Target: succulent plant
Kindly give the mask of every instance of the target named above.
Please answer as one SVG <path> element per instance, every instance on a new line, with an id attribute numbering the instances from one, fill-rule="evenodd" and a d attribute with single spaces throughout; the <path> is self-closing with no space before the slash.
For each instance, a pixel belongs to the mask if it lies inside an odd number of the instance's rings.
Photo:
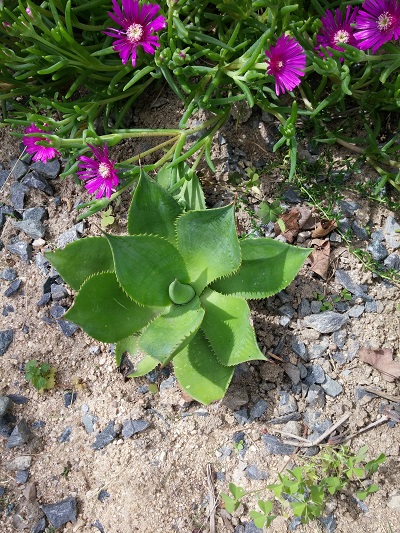
<path id="1" fill-rule="evenodd" d="M 67 283 L 78 292 L 73 305 L 64 317 L 80 325 L 89 335 L 102 342 L 116 343 L 116 358 L 119 365 L 124 354 L 129 353 L 137 365 L 129 377 L 143 376 L 159 365 L 164 366 L 173 361 L 175 375 L 183 389 L 193 398 L 206 404 L 223 397 L 232 378 L 235 365 L 252 360 L 266 360 L 258 346 L 250 318 L 250 310 L 246 300 L 268 297 L 284 289 L 295 277 L 310 251 L 267 238 L 237 239 L 233 205 L 212 209 L 184 210 L 169 192 L 142 172 L 131 203 L 128 218 L 128 236 L 106 234 L 102 236 L 85 238 L 68 244 L 65 249 L 47 253 L 47 257 Z"/>

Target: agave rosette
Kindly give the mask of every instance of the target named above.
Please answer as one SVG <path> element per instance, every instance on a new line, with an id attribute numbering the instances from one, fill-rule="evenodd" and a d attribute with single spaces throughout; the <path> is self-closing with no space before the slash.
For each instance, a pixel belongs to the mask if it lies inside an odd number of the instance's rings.
<path id="1" fill-rule="evenodd" d="M 107 235 L 100 237 L 90 237 L 71 243 L 63 250 L 48 253 L 47 257 L 67 283 L 78 292 L 74 304 L 64 317 L 80 325 L 91 337 L 103 342 L 116 343 L 116 359 L 119 364 L 124 353 L 129 353 L 137 365 L 130 378 L 145 375 L 159 364 L 164 366 L 172 360 L 176 377 L 184 390 L 195 399 L 206 404 L 223 397 L 233 375 L 235 365 L 246 361 L 266 359 L 258 346 L 250 318 L 250 311 L 246 299 L 265 298 L 282 290 L 294 279 L 310 251 L 266 238 L 238 240 L 236 231 L 233 205 L 212 209 L 203 209 L 184 212 L 178 202 L 160 185 L 142 173 L 131 203 L 128 219 L 128 236 Z"/>

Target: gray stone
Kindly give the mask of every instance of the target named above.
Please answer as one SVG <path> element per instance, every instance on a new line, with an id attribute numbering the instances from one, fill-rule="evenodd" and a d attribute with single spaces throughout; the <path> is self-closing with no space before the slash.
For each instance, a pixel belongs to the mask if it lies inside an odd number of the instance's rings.
<path id="1" fill-rule="evenodd" d="M 348 313 L 350 318 L 351 317 L 354 318 L 358 318 L 363 314 L 365 310 L 365 306 L 360 304 L 358 305 L 356 305 L 350 308 Z"/>
<path id="2" fill-rule="evenodd" d="M 90 434 L 94 432 L 94 425 L 98 419 L 97 417 L 89 413 L 85 412 L 83 415 L 81 420 L 84 427 L 87 433 Z"/>
<path id="3" fill-rule="evenodd" d="M 389 255 L 388 256 L 384 261 L 384 265 L 389 269 L 395 270 L 396 271 L 400 271 L 400 257 L 397 253 L 393 253 Z"/>
<path id="4" fill-rule="evenodd" d="M 347 332 L 344 330 L 340 330 L 335 332 L 332 334 L 332 340 L 335 345 L 339 348 L 343 348 L 345 344 L 347 336 Z"/>
<path id="5" fill-rule="evenodd" d="M 59 435 L 58 442 L 61 442 L 59 443 L 69 442 L 71 434 L 72 434 L 72 430 L 71 426 L 67 426 L 66 428 L 60 436 Z"/>
<path id="6" fill-rule="evenodd" d="M 165 391 L 174 387 L 175 387 L 176 383 L 176 378 L 173 376 L 171 376 L 167 379 L 163 380 L 160 384 L 159 388 L 159 392 L 162 394 Z"/>
<path id="7" fill-rule="evenodd" d="M 96 519 L 95 522 L 92 523 L 91 526 L 97 528 L 100 533 L 105 533 L 104 527 L 98 519 Z"/>
<path id="8" fill-rule="evenodd" d="M 334 360 L 340 364 L 345 364 L 348 362 L 346 357 L 340 352 L 335 352 L 332 356 L 333 360 Z"/>
<path id="9" fill-rule="evenodd" d="M 72 406 L 76 400 L 77 396 L 77 393 L 74 391 L 69 390 L 64 393 L 64 406 L 68 408 Z"/>
<path id="10" fill-rule="evenodd" d="M 23 215 L 23 220 L 29 220 L 37 222 L 43 222 L 48 216 L 48 212 L 46 208 L 42 207 L 34 207 L 32 208 L 26 209 Z"/>
<path id="11" fill-rule="evenodd" d="M 40 518 L 31 529 L 30 533 L 45 533 L 46 527 L 46 522 L 45 517 Z"/>
<path id="12" fill-rule="evenodd" d="M 10 201 L 13 207 L 18 211 L 22 211 L 24 207 L 25 196 L 28 189 L 26 186 L 18 182 L 13 182 L 10 187 Z"/>
<path id="13" fill-rule="evenodd" d="M 294 385 L 297 385 L 300 381 L 300 371 L 298 367 L 290 363 L 284 363 L 282 366 L 284 370 Z"/>
<path id="14" fill-rule="evenodd" d="M 13 254 L 15 254 L 21 258 L 21 260 L 28 264 L 30 263 L 32 253 L 32 249 L 31 245 L 23 241 L 18 241 L 18 242 L 11 244 L 7 245 L 7 249 Z"/>
<path id="15" fill-rule="evenodd" d="M 318 344 L 313 344 L 309 346 L 309 360 L 311 360 L 316 359 L 320 357 L 325 353 L 329 346 L 329 341 L 326 339 L 322 339 L 320 343 Z"/>
<path id="16" fill-rule="evenodd" d="M 278 411 L 279 415 L 286 415 L 290 413 L 298 411 L 297 410 L 297 403 L 293 395 L 285 391 L 280 391 L 279 394 L 279 398 Z"/>
<path id="17" fill-rule="evenodd" d="M 69 243 L 79 239 L 79 235 L 75 227 L 73 227 L 59 236 L 57 240 L 57 248 L 63 248 Z"/>
<path id="18" fill-rule="evenodd" d="M 5 466 L 6 470 L 11 471 L 27 470 L 31 465 L 32 461 L 32 456 L 28 455 L 22 455 L 24 456 L 19 456 L 15 457 L 11 462 L 5 463 Z"/>
<path id="19" fill-rule="evenodd" d="M 0 396 L 0 418 L 3 417 L 8 410 L 11 404 L 11 403 L 10 399 L 6 396 Z"/>
<path id="20" fill-rule="evenodd" d="M 319 411 L 313 411 L 309 409 L 305 411 L 304 416 L 304 422 L 306 425 L 310 430 L 314 430 L 315 425 L 319 420 L 321 416 L 321 412 Z"/>
<path id="21" fill-rule="evenodd" d="M 331 396 L 332 397 L 336 397 L 343 392 L 343 388 L 341 384 L 335 380 L 333 380 L 330 376 L 326 375 L 326 379 L 324 383 L 321 384 L 321 386 L 327 395 Z"/>
<path id="22" fill-rule="evenodd" d="M 14 296 L 18 291 L 20 288 L 22 282 L 21 279 L 16 278 L 11 284 L 10 284 L 4 293 L 5 296 L 8 297 Z"/>
<path id="23" fill-rule="evenodd" d="M 223 403 L 229 410 L 235 411 L 241 407 L 249 402 L 249 395 L 244 387 L 235 387 L 233 386 L 228 389 L 227 393 L 224 398 Z"/>
<path id="24" fill-rule="evenodd" d="M 378 230 L 371 233 L 371 238 L 373 242 L 382 242 L 384 239 L 384 235 L 382 231 L 380 230 Z"/>
<path id="25" fill-rule="evenodd" d="M 329 238 L 330 242 L 337 243 L 341 243 L 342 241 L 342 236 L 339 234 L 335 232 L 332 232 L 329 236 Z"/>
<path id="26" fill-rule="evenodd" d="M 296 446 L 285 444 L 282 442 L 283 441 L 274 435 L 266 434 L 261 437 L 261 438 L 265 445 L 267 449 L 268 453 L 272 454 L 281 455 L 287 455 L 289 456 L 296 450 Z"/>
<path id="27" fill-rule="evenodd" d="M 148 422 L 144 420 L 134 420 L 130 419 L 124 421 L 122 430 L 122 434 L 125 439 L 127 439 L 131 437 L 135 434 L 143 431 L 149 427 L 149 422 Z"/>
<path id="28" fill-rule="evenodd" d="M 54 179 L 58 176 L 60 169 L 60 161 L 56 158 L 45 163 L 41 161 L 38 161 L 31 164 L 31 169 L 41 174 L 50 179 Z"/>
<path id="29" fill-rule="evenodd" d="M 299 318 L 303 318 L 311 314 L 311 306 L 309 300 L 305 298 L 302 298 L 298 307 L 297 312 Z"/>
<path id="30" fill-rule="evenodd" d="M 346 233 L 352 228 L 348 219 L 344 217 L 345 218 L 341 218 L 338 222 L 338 228 L 342 233 Z"/>
<path id="31" fill-rule="evenodd" d="M 27 443 L 31 439 L 32 434 L 25 420 L 21 419 L 17 424 L 8 439 L 6 447 L 9 449 L 20 446 Z"/>
<path id="32" fill-rule="evenodd" d="M 54 195 L 53 194 L 53 190 L 51 186 L 47 182 L 45 178 L 40 174 L 35 171 L 32 171 L 23 178 L 22 183 L 27 186 L 41 191 L 45 193 L 50 196 Z"/>
<path id="33" fill-rule="evenodd" d="M 62 526 L 68 522 L 76 522 L 77 510 L 77 503 L 75 497 L 70 497 L 62 501 L 52 504 L 45 504 L 41 506 L 42 509 L 50 523 L 53 527 L 58 528 Z"/>
<path id="34" fill-rule="evenodd" d="M 37 307 L 42 307 L 48 304 L 51 299 L 51 294 L 49 293 L 45 293 L 36 304 Z"/>
<path id="35" fill-rule="evenodd" d="M 317 314 L 321 312 L 322 302 L 317 300 L 313 300 L 312 302 L 311 300 L 311 313 L 313 314 Z"/>
<path id="36" fill-rule="evenodd" d="M 360 402 L 364 397 L 369 398 L 369 400 L 370 400 L 377 397 L 377 395 L 368 391 L 361 387 L 360 386 L 356 386 L 354 390 L 354 395 L 356 402 Z"/>
<path id="37" fill-rule="evenodd" d="M 300 371 L 300 378 L 303 379 L 307 376 L 308 370 L 306 366 L 301 363 L 298 363 L 297 366 Z"/>
<path id="38" fill-rule="evenodd" d="M 383 242 L 373 241 L 372 242 L 367 248 L 367 252 L 368 250 L 371 254 L 372 258 L 377 261 L 382 261 L 388 256 L 388 252 L 386 248 L 382 243 Z"/>
<path id="39" fill-rule="evenodd" d="M 293 317 L 295 313 L 295 309 L 288 303 L 286 303 L 277 309 L 283 315 L 287 317 L 292 318 Z"/>
<path id="40" fill-rule="evenodd" d="M 348 321 L 348 317 L 332 311 L 327 311 L 316 315 L 311 315 L 304 318 L 304 322 L 307 326 L 312 328 L 316 330 L 320 333 L 330 333 L 338 330 Z"/>
<path id="41" fill-rule="evenodd" d="M 360 225 L 358 221 L 354 220 L 351 224 L 351 228 L 353 231 L 356 237 L 361 240 L 367 240 L 368 238 L 368 233 L 364 227 Z"/>
<path id="42" fill-rule="evenodd" d="M 335 533 L 336 527 L 336 520 L 333 512 L 325 517 L 323 517 L 319 519 L 323 526 L 324 526 L 326 533 Z"/>
<path id="43" fill-rule="evenodd" d="M 395 250 L 400 248 L 400 225 L 392 216 L 388 216 L 386 220 L 384 231 L 385 235 L 386 242 L 389 247 Z"/>
<path id="44" fill-rule="evenodd" d="M 58 304 L 54 304 L 50 309 L 50 316 L 55 319 L 59 319 L 64 315 L 67 310 L 66 308 Z M 47 293 L 47 294 L 43 296 L 48 296 L 50 299 L 51 297 L 52 296 Z"/>
<path id="45" fill-rule="evenodd" d="M 0 331 L 0 356 L 3 356 L 6 352 L 13 340 L 13 330 L 11 329 L 7 329 L 9 330 L 4 330 Z"/>
<path id="46" fill-rule="evenodd" d="M 13 281 L 15 280 L 17 276 L 17 272 L 15 269 L 8 267 L 7 266 L 0 274 L 0 279 L 2 279 L 6 281 Z"/>
<path id="47" fill-rule="evenodd" d="M 0 188 L 1 190 L 8 179 L 9 177 L 9 171 L 2 169 L 0 169 Z"/>
<path id="48" fill-rule="evenodd" d="M 64 298 L 68 295 L 68 293 L 65 287 L 56 283 L 52 283 L 50 288 L 51 296 L 53 301 L 58 301 Z"/>
<path id="49" fill-rule="evenodd" d="M 260 418 L 266 411 L 268 407 L 268 403 L 263 399 L 259 399 L 250 410 L 250 420 L 253 421 L 256 419 Z"/>
<path id="50" fill-rule="evenodd" d="M 315 408 L 323 408 L 325 405 L 325 394 L 323 390 L 319 385 L 314 384 L 309 387 L 306 399 L 306 401 L 310 407 Z"/>
<path id="51" fill-rule="evenodd" d="M 360 347 L 360 345 L 359 341 L 355 338 L 349 338 L 347 344 L 347 350 L 346 352 L 347 362 L 351 362 L 355 357 L 357 354 Z"/>
<path id="52" fill-rule="evenodd" d="M 278 417 L 268 420 L 269 425 L 270 424 L 279 425 L 288 423 L 288 422 L 301 420 L 302 417 L 300 413 L 296 412 L 286 415 Z"/>
<path id="53" fill-rule="evenodd" d="M 267 479 L 268 476 L 266 472 L 258 469 L 259 468 L 255 465 L 249 465 L 249 466 L 245 468 L 245 474 L 247 478 L 254 480 L 263 480 Z"/>
<path id="54" fill-rule="evenodd" d="M 13 394 L 9 394 L 7 395 L 10 400 L 17 405 L 23 405 L 27 403 L 28 402 L 28 398 L 24 396 L 20 395 Z"/>
<path id="55" fill-rule="evenodd" d="M 243 425 L 250 422 L 248 411 L 248 410 L 244 408 L 238 410 L 233 413 L 234 417 L 238 423 L 238 424 Z"/>
<path id="56" fill-rule="evenodd" d="M 46 259 L 42 253 L 37 253 L 35 257 L 35 263 L 43 275 L 47 276 L 49 273 L 50 268 L 50 264 L 48 260 Z"/>
<path id="57" fill-rule="evenodd" d="M 116 437 L 116 432 L 114 426 L 114 422 L 110 421 L 104 429 L 96 436 L 95 441 L 92 445 L 93 450 L 98 450 L 102 449 L 112 442 Z"/>
<path id="58" fill-rule="evenodd" d="M 294 353 L 300 357 L 303 361 L 308 362 L 309 358 L 305 344 L 302 342 L 298 342 L 297 340 L 291 343 L 291 347 Z"/>
<path id="59" fill-rule="evenodd" d="M 10 162 L 11 171 L 10 172 L 10 177 L 12 177 L 15 181 L 19 180 L 24 176 L 25 176 L 29 169 L 29 166 L 25 163 L 19 159 L 15 159 Z"/>
<path id="60" fill-rule="evenodd" d="M 290 323 L 291 319 L 287 316 L 282 316 L 279 321 L 279 324 L 284 327 L 285 327 Z"/>
<path id="61" fill-rule="evenodd" d="M 61 330 L 64 335 L 64 336 L 69 337 L 73 335 L 77 330 L 79 326 L 73 323 L 63 319 L 60 319 L 56 321 Z"/>
<path id="62" fill-rule="evenodd" d="M 28 481 L 29 477 L 29 471 L 27 470 L 18 470 L 16 473 L 15 479 L 16 483 L 20 485 L 24 484 Z"/>
<path id="63" fill-rule="evenodd" d="M 360 205 L 355 202 L 347 200 L 343 200 L 339 202 L 339 205 L 341 210 L 345 216 L 353 216 L 355 212 L 355 211 L 360 209 Z"/>
<path id="64" fill-rule="evenodd" d="M 356 297 L 360 297 L 367 301 L 372 299 L 365 292 L 362 287 L 354 282 L 351 277 L 345 270 L 337 269 L 335 273 L 335 281 L 347 290 Z"/>
<path id="65" fill-rule="evenodd" d="M 109 496 L 110 498 L 110 494 L 105 489 L 101 489 L 98 494 L 97 498 L 102 504 Z"/>
<path id="66" fill-rule="evenodd" d="M 366 302 L 365 305 L 365 312 L 370 313 L 376 313 L 377 311 L 377 304 L 375 300 L 371 299 L 371 300 Z"/>
<path id="67" fill-rule="evenodd" d="M 324 382 L 325 380 L 325 373 L 322 367 L 318 364 L 309 367 L 307 376 L 306 377 L 303 381 L 307 386 L 310 386 L 314 384 L 320 384 Z"/>

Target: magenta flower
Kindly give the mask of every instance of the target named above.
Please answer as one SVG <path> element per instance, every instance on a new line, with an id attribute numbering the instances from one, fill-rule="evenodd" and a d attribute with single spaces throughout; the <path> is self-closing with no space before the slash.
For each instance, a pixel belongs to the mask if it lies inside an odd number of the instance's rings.
<path id="1" fill-rule="evenodd" d="M 112 193 L 118 185 L 119 182 L 116 170 L 114 165 L 115 161 L 109 160 L 107 144 L 102 147 L 96 147 L 89 144 L 88 145 L 96 158 L 90 158 L 83 155 L 78 158 L 80 161 L 77 166 L 81 169 L 77 174 L 81 180 L 87 180 L 85 187 L 91 195 L 97 191 L 96 199 L 99 199 L 105 196 L 110 199 Z"/>
<path id="2" fill-rule="evenodd" d="M 352 25 L 355 21 L 358 12 L 358 8 L 355 8 L 352 12 L 352 7 L 348 4 L 344 18 L 341 9 L 336 9 L 334 14 L 330 11 L 326 11 L 324 16 L 321 20 L 322 23 L 321 34 L 316 38 L 320 48 L 328 46 L 339 51 L 343 51 L 343 47 L 339 46 L 343 43 L 351 45 L 351 46 L 358 47 L 358 43 L 354 36 L 354 29 Z M 325 57 L 324 53 L 320 51 L 319 55 Z M 328 54 L 332 56 L 332 52 Z"/>
<path id="3" fill-rule="evenodd" d="M 301 83 L 300 77 L 304 76 L 306 63 L 306 55 L 303 49 L 295 39 L 285 35 L 277 39 L 276 45 L 271 47 L 265 53 L 268 59 L 266 60 L 268 64 L 267 68 L 267 72 L 275 77 L 275 91 L 277 95 L 293 89 Z"/>
<path id="4" fill-rule="evenodd" d="M 132 67 L 136 66 L 137 49 L 140 45 L 146 53 L 154 55 L 156 47 L 160 46 L 158 35 L 151 34 L 166 27 L 166 19 L 162 15 L 156 16 L 161 7 L 156 4 L 144 4 L 140 6 L 138 0 L 122 0 L 123 12 L 120 8 L 116 0 L 112 0 L 114 13 L 108 11 L 108 15 L 123 29 L 108 28 L 104 33 L 116 39 L 113 45 L 114 50 L 118 52 L 123 64 L 127 63 L 130 54 L 132 54 Z"/>
<path id="5" fill-rule="evenodd" d="M 384 44 L 392 39 L 398 39 L 400 36 L 400 4 L 395 0 L 366 0 L 359 12 L 356 19 L 356 27 L 355 38 L 360 41 L 359 48 L 363 50 L 371 48 L 374 53 L 377 50 Z"/>
<path id="6" fill-rule="evenodd" d="M 26 148 L 26 152 L 33 155 L 33 162 L 41 161 L 44 163 L 60 155 L 60 154 L 57 150 L 50 146 L 44 146 L 36 144 L 42 141 L 50 142 L 49 139 L 44 136 L 33 136 L 29 137 L 24 137 L 23 142 Z M 45 133 L 44 131 L 36 127 L 34 123 L 30 123 L 32 124 L 26 128 L 24 132 L 25 134 L 34 133 Z"/>

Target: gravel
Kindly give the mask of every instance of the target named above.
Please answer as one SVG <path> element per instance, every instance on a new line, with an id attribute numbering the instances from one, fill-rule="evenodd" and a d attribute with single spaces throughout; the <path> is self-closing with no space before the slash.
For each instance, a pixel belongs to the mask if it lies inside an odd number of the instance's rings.
<path id="1" fill-rule="evenodd" d="M 114 421 L 110 421 L 104 429 L 97 435 L 94 443 L 92 445 L 93 450 L 101 450 L 109 444 L 115 439 L 117 435 L 114 426 Z"/>
<path id="2" fill-rule="evenodd" d="M 9 449 L 20 446 L 27 443 L 31 438 L 32 434 L 25 420 L 21 419 L 17 424 L 13 430 L 7 441 L 6 447 Z"/>
<path id="3" fill-rule="evenodd" d="M 41 506 L 42 509 L 50 523 L 54 528 L 59 528 L 68 522 L 76 522 L 77 516 L 77 503 L 75 497 L 71 497 L 62 501 L 52 504 L 45 504 Z"/>
<path id="4" fill-rule="evenodd" d="M 304 322 L 307 326 L 312 328 L 316 330 L 320 333 L 330 333 L 339 330 L 348 320 L 348 316 L 339 314 L 332 311 L 328 311 L 315 315 L 311 315 L 304 318 Z"/>
<path id="5" fill-rule="evenodd" d="M 6 352 L 11 344 L 13 340 L 13 330 L 11 329 L 7 329 L 9 330 L 4 330 L 0 331 L 0 356 L 3 356 Z"/>

